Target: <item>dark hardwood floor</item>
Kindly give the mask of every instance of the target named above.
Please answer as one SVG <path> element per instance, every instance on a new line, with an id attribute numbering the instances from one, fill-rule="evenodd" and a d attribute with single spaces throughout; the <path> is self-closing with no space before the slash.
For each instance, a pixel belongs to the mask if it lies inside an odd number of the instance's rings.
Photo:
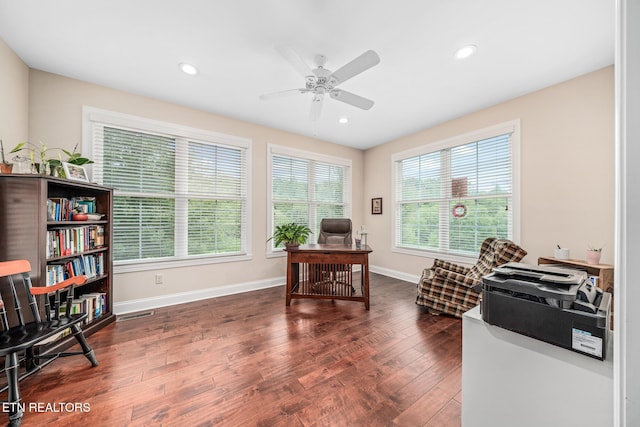
<path id="1" fill-rule="evenodd" d="M 82 356 L 60 359 L 21 383 L 23 402 L 45 405 L 67 403 L 84 405 L 80 411 L 41 412 L 27 409 L 23 422 L 25 426 L 53 425 L 58 426 L 210 426 L 459 426 L 461 409 L 461 320 L 445 316 L 430 316 L 414 304 L 415 284 L 371 274 L 371 310 L 366 312 L 362 303 L 324 300 L 293 300 L 290 308 L 285 307 L 284 286 L 159 309 L 152 316 L 118 322 L 89 337 L 101 365 L 93 369 Z"/>

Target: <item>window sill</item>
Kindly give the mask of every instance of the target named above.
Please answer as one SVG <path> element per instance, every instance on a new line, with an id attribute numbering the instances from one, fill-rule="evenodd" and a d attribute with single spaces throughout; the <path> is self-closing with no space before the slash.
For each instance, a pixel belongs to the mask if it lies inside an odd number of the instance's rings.
<path id="1" fill-rule="evenodd" d="M 267 259 L 274 258 L 278 258 L 285 257 L 287 256 L 287 252 L 283 250 L 277 250 L 275 251 L 271 251 L 266 253 L 266 257 Z"/>
<path id="2" fill-rule="evenodd" d="M 225 263 L 236 262 L 249 261 L 253 258 L 251 254 L 244 254 L 246 255 L 209 257 L 186 259 L 169 259 L 163 260 L 157 259 L 149 261 L 128 262 L 124 262 L 120 264 L 114 263 L 113 269 L 115 274 L 172 268 Z"/>
<path id="3" fill-rule="evenodd" d="M 438 259 L 459 264 L 474 265 L 478 259 L 478 255 L 468 255 L 444 253 L 435 251 L 431 251 L 396 247 L 392 247 L 392 252 L 397 253 L 416 256 L 426 258 Z"/>

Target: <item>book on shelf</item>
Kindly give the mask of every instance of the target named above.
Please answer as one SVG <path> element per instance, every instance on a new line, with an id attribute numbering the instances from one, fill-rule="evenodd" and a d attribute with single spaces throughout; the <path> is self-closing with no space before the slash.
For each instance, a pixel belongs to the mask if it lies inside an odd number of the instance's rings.
<path id="1" fill-rule="evenodd" d="M 103 292 L 94 292 L 81 295 L 78 300 L 85 300 L 84 307 L 88 315 L 87 318 L 87 322 L 90 322 L 101 317 L 103 313 L 107 313 L 107 294 Z"/>
<path id="2" fill-rule="evenodd" d="M 54 228 L 47 230 L 46 252 L 47 258 L 59 257 L 69 255 L 78 254 L 95 249 L 98 249 L 104 246 L 104 225 L 86 225 L 82 226 Z"/>
<path id="3" fill-rule="evenodd" d="M 106 299 L 107 297 L 105 292 L 95 292 L 82 295 L 78 298 L 72 300 L 69 314 L 75 314 L 88 313 L 83 323 L 85 325 L 99 318 L 105 313 L 107 312 Z M 45 344 L 53 342 L 71 334 L 70 328 L 67 328 L 59 333 L 41 342 L 41 344 Z M 60 307 L 60 315 L 62 316 L 66 315 L 67 304 L 62 304 Z M 52 317 L 55 316 L 55 310 L 51 309 L 51 313 Z"/>
<path id="4" fill-rule="evenodd" d="M 88 213 L 97 213 L 96 208 L 96 197 L 77 197 L 75 198 L 49 198 L 47 201 L 47 217 L 48 221 L 70 221 L 74 208 L 77 212 Z"/>
<path id="5" fill-rule="evenodd" d="M 47 264 L 46 269 L 47 274 L 46 281 L 46 286 L 50 286 L 72 277 L 83 275 L 90 279 L 101 276 L 105 274 L 104 267 L 104 253 L 82 255 L 65 261 L 58 261 Z"/>

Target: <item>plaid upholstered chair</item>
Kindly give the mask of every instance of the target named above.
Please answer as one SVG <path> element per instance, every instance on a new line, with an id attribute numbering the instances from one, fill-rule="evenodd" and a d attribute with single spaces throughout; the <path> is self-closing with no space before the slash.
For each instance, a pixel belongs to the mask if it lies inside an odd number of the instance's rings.
<path id="1" fill-rule="evenodd" d="M 508 262 L 517 262 L 526 256 L 527 252 L 511 241 L 506 239 L 488 238 L 481 245 L 478 262 L 471 268 L 436 259 L 431 268 L 424 270 L 418 285 L 418 292 L 416 304 L 424 306 L 435 314 L 443 313 L 461 317 L 463 313 L 476 306 L 480 301 L 480 292 L 476 286 L 482 284 L 482 277 L 491 272 L 493 268 Z"/>

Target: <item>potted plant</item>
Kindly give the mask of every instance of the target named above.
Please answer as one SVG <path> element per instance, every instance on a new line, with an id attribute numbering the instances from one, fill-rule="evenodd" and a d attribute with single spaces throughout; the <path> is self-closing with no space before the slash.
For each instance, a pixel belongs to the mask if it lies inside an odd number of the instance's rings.
<path id="1" fill-rule="evenodd" d="M 63 161 L 64 162 L 80 166 L 95 163 L 87 157 L 83 157 L 81 153 L 77 152 L 77 144 L 71 152 L 61 148 L 47 146 L 47 144 L 40 142 L 38 145 L 27 142 L 22 142 L 12 149 L 9 154 L 18 152 L 23 149 L 27 150 L 28 156 L 21 159 L 30 163 L 29 169 L 32 173 L 36 173 L 64 177 L 64 172 L 62 166 Z M 64 161 L 61 153 L 58 153 L 58 158 L 50 157 L 52 150 L 58 150 L 68 157 Z M 0 152 L 2 156 L 2 165 L 12 165 L 5 160 L 4 148 L 0 145 Z M 29 173 L 24 171 L 21 173 Z"/>
<path id="2" fill-rule="evenodd" d="M 80 166 L 95 163 L 87 157 L 83 157 L 81 153 L 76 152 L 77 143 L 72 152 L 70 152 L 64 149 L 59 149 L 69 158 L 64 162 Z M 53 158 L 46 160 L 53 175 L 54 171 L 56 175 L 60 177 L 65 178 L 65 174 L 62 165 L 63 161 L 60 155 L 58 160 Z"/>
<path id="3" fill-rule="evenodd" d="M 286 248 L 292 248 L 297 247 L 301 244 L 306 243 L 309 236 L 312 232 L 310 228 L 303 224 L 297 224 L 294 222 L 276 226 L 274 232 L 273 236 L 268 239 L 267 242 L 273 239 L 276 247 L 277 247 L 284 243 Z"/>
<path id="4" fill-rule="evenodd" d="M 5 157 L 4 147 L 0 138 L 0 157 L 1 155 L 0 172 L 3 173 L 12 173 L 13 164 L 7 161 Z M 25 143 L 20 143 L 14 147 L 9 153 L 10 154 L 15 153 L 21 150 Z"/>

